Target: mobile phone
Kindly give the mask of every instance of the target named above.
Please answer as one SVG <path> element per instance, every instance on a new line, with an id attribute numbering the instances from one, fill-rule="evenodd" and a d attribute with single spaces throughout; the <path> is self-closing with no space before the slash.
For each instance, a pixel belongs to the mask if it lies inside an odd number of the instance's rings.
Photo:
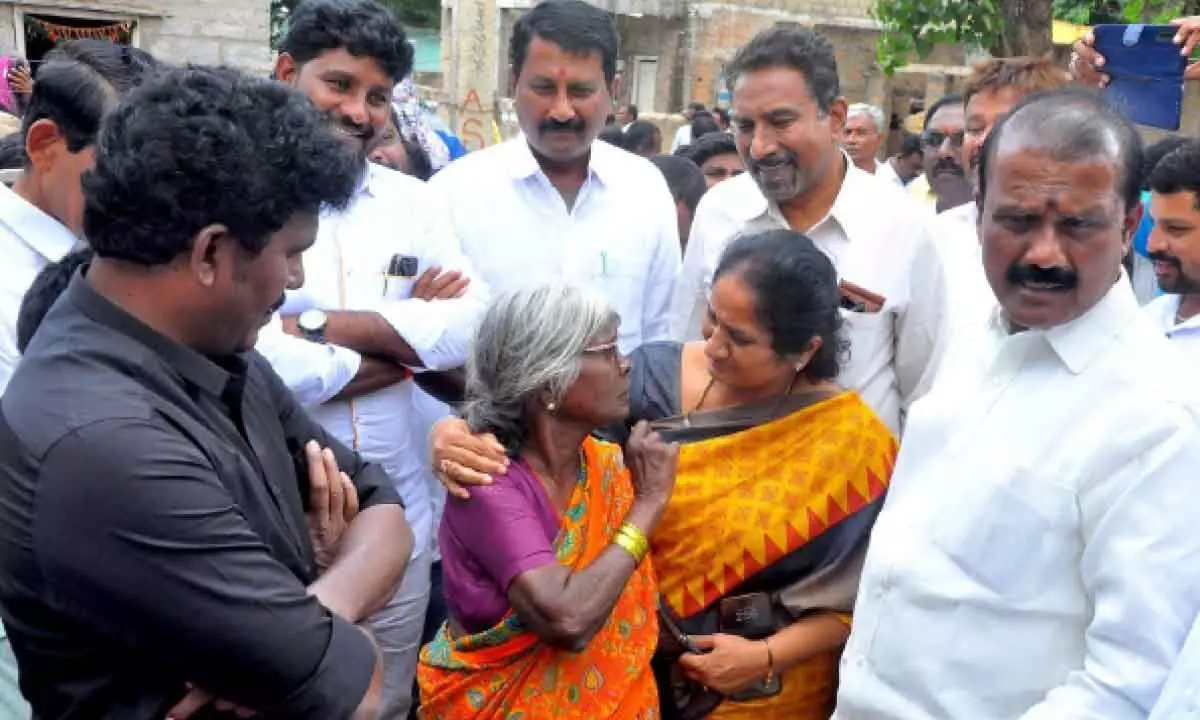
<path id="1" fill-rule="evenodd" d="M 1094 48 L 1106 59 L 1102 71 L 1111 78 L 1105 91 L 1111 101 L 1136 123 L 1168 130 L 1178 130 L 1181 123 L 1184 92 L 1184 74 L 1188 59 L 1180 54 L 1180 47 L 1173 42 L 1178 29 L 1169 25 L 1097 25 L 1094 29 Z"/>
<path id="2" fill-rule="evenodd" d="M 409 297 L 419 269 L 419 263 L 417 258 L 409 255 L 395 254 L 391 258 L 384 273 L 384 297 L 394 297 L 393 292 L 402 297 Z"/>

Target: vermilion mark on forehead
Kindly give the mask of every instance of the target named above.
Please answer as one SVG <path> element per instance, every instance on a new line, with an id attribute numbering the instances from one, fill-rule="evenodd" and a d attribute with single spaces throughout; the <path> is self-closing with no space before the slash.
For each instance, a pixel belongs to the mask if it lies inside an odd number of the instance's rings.
<path id="1" fill-rule="evenodd" d="M 559 67 L 555 71 L 555 75 L 558 79 L 562 79 L 566 77 L 567 72 L 565 68 Z"/>

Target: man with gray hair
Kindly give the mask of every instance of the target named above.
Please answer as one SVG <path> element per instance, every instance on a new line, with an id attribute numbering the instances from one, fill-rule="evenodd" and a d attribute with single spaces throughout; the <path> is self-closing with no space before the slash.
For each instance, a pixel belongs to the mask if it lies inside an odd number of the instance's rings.
<path id="1" fill-rule="evenodd" d="M 871 174 L 878 174 L 884 164 L 878 162 L 879 149 L 886 139 L 887 129 L 887 121 L 881 108 L 865 103 L 855 103 L 849 105 L 842 133 L 842 146 L 859 169 Z"/>
<path id="2" fill-rule="evenodd" d="M 1102 97 L 1084 89 L 1067 89 L 1029 96 L 991 132 L 979 162 L 980 231 L 986 277 L 998 300 L 988 323 L 950 349 L 935 389 L 912 406 L 885 507 L 874 527 L 841 671 L 837 719 L 918 720 L 945 718 L 1048 720 L 1146 718 L 1200 608 L 1200 580 L 1188 564 L 1200 551 L 1200 495 L 1192 490 L 1200 460 L 1200 397 L 1176 348 L 1140 310 L 1121 266 L 1138 219 L 1141 142 L 1136 129 Z"/>

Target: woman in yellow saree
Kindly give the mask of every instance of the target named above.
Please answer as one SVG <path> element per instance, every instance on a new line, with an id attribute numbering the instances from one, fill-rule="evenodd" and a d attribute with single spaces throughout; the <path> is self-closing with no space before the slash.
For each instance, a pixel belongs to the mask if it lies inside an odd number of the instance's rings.
<path id="1" fill-rule="evenodd" d="M 650 420 L 665 437 L 683 442 L 674 492 L 663 519 L 650 540 L 668 627 L 687 639 L 690 650 L 665 641 L 656 664 L 666 717 L 772 720 L 828 720 L 834 706 L 839 655 L 846 637 L 869 533 L 880 507 L 898 448 L 892 433 L 857 394 L 834 384 L 845 348 L 839 334 L 841 296 L 833 265 L 809 239 L 782 229 L 736 240 L 725 250 L 714 276 L 703 343 L 650 343 L 632 353 L 631 417 Z"/>
<path id="2" fill-rule="evenodd" d="M 468 366 L 466 419 L 475 432 L 493 432 L 513 460 L 490 486 L 474 489 L 470 500 L 450 498 L 439 533 L 445 591 L 451 618 L 422 653 L 418 673 L 422 718 L 523 720 L 600 718 L 653 720 L 659 717 L 659 701 L 650 665 L 658 635 L 655 583 L 646 536 L 656 525 L 671 491 L 677 448 L 666 444 L 644 424 L 635 429 L 628 445 L 629 471 L 618 447 L 589 436 L 598 426 L 624 418 L 628 412 L 628 364 L 616 348 L 617 317 L 600 298 L 589 292 L 561 285 L 520 290 L 500 296 L 484 316 Z"/>

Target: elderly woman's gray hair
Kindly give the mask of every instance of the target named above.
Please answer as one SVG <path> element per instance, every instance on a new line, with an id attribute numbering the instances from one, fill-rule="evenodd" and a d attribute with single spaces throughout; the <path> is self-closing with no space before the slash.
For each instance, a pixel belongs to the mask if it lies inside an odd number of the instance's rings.
<path id="1" fill-rule="evenodd" d="M 888 129 L 887 120 L 882 110 L 876 106 L 864 103 L 855 103 L 850 105 L 847 111 L 847 118 L 862 114 L 869 116 L 875 125 L 879 134 L 886 134 Z"/>
<path id="2" fill-rule="evenodd" d="M 579 376 L 583 360 L 583 351 L 619 327 L 619 317 L 602 296 L 592 290 L 560 283 L 522 287 L 495 298 L 482 319 L 467 364 L 466 399 L 462 413 L 472 432 L 492 432 L 511 454 L 515 454 L 529 436 L 529 402 L 539 393 L 545 393 L 551 401 L 557 403 Z"/>

